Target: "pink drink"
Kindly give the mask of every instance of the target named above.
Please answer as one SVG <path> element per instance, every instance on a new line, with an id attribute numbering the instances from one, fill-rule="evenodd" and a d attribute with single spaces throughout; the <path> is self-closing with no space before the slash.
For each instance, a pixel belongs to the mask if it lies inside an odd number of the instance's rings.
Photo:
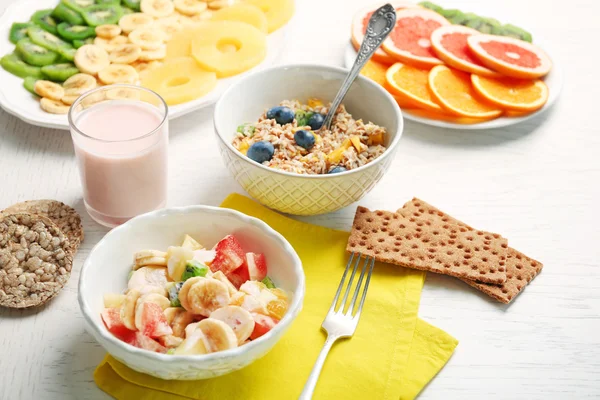
<path id="1" fill-rule="evenodd" d="M 167 188 L 168 125 L 166 117 L 166 107 L 162 101 L 155 102 L 159 106 L 141 100 L 121 99 L 111 100 L 101 97 L 102 100 L 85 108 L 85 95 L 72 108 L 70 118 L 72 135 L 82 183 L 86 208 L 92 218 L 103 225 L 114 227 L 137 215 L 166 206 Z M 158 96 L 144 89 L 133 88 L 127 90 L 145 91 L 144 99 L 151 95 Z M 98 89 L 110 91 L 115 89 L 108 86 Z M 99 95 L 97 90 L 90 95 Z"/>

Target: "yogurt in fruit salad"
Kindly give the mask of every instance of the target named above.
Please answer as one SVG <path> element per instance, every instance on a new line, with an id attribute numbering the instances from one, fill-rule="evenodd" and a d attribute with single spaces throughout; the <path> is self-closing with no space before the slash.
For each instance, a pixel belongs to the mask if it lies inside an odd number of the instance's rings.
<path id="1" fill-rule="evenodd" d="M 189 235 L 185 235 L 182 245 L 169 247 L 167 251 L 143 250 L 135 253 L 133 267 L 128 279 L 127 288 L 122 294 L 109 293 L 104 295 L 104 307 L 101 316 L 106 327 L 114 336 L 131 345 L 148 351 L 179 355 L 192 355 L 212 353 L 237 347 L 256 339 L 270 331 L 286 313 L 289 305 L 289 296 L 267 276 L 267 264 L 264 254 L 245 252 L 234 235 L 229 235 L 220 240 L 212 249 L 206 249 Z"/>

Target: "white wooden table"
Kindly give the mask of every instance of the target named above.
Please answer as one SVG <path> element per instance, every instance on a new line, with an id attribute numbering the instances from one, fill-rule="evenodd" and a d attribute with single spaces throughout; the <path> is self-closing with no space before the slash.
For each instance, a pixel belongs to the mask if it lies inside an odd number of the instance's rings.
<path id="1" fill-rule="evenodd" d="M 421 399 L 600 399 L 600 148 L 600 128 L 596 125 L 600 90 L 598 46 L 600 3 L 593 0 L 574 0 L 559 3 L 540 0 L 446 0 L 443 6 L 472 11 L 526 27 L 546 43 L 551 43 L 555 61 L 563 65 L 566 77 L 562 96 L 548 113 L 516 127 L 487 131 L 450 131 L 408 123 L 394 165 L 377 187 L 360 203 L 368 207 L 394 210 L 416 195 L 476 226 L 501 233 L 510 239 L 511 245 L 544 262 L 543 272 L 509 308 L 494 302 L 456 280 L 429 274 L 423 291 L 420 315 L 461 340 L 453 358 L 422 394 Z M 85 332 L 76 299 L 79 269 L 95 243 L 108 231 L 86 216 L 69 133 L 29 126 L 0 110 L 0 207 L 28 199 L 53 198 L 74 205 L 83 216 L 86 238 L 75 260 L 74 272 L 65 290 L 43 309 L 19 311 L 0 309 L 0 399 L 103 399 L 107 397 L 93 384 L 92 373 L 105 351 Z M 218 205 L 229 193 L 241 190 L 223 166 L 218 154 L 212 128 L 212 108 L 171 122 L 169 206 L 196 204 Z M 313 62 L 341 66 L 353 12 L 370 1 L 352 0 L 297 0 L 297 13 L 292 23 L 289 46 L 282 62 Z M 350 229 L 354 206 L 332 214 L 304 220 L 331 227 Z M 1 12 L 12 0 L 0 0 Z"/>

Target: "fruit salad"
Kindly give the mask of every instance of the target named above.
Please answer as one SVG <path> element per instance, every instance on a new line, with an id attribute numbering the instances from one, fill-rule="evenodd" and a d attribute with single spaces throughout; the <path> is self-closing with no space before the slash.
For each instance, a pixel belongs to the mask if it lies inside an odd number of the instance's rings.
<path id="1" fill-rule="evenodd" d="M 239 126 L 232 143 L 235 148 L 251 160 L 269 167 L 299 174 L 331 174 L 340 173 L 366 165 L 385 152 L 386 129 L 370 122 L 366 123 L 360 119 L 356 120 L 348 113 L 343 105 L 339 106 L 330 130 L 321 129 L 328 109 L 321 100 L 312 97 L 305 105 L 296 100 L 285 100 L 279 105 L 271 108 L 261 115 L 256 123 L 245 123 Z"/>
<path id="2" fill-rule="evenodd" d="M 150 351 L 178 355 L 194 355 L 211 353 L 238 347 L 258 338 L 270 331 L 287 312 L 290 297 L 267 276 L 267 262 L 264 255 L 245 251 L 233 234 L 226 236 L 211 249 L 206 249 L 189 235 L 185 235 L 182 245 L 169 247 L 167 251 L 143 250 L 135 253 L 133 267 L 128 277 L 127 288 L 122 294 L 110 293 L 104 295 L 104 307 L 101 316 L 106 328 L 119 339 L 133 346 Z"/>

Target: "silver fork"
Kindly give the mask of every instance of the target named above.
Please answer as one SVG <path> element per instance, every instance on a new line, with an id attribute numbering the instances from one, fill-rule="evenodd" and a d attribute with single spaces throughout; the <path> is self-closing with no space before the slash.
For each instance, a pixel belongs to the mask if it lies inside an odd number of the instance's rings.
<path id="1" fill-rule="evenodd" d="M 311 399 L 326 358 L 334 342 L 341 338 L 351 337 L 355 332 L 365 301 L 368 288 L 374 265 L 375 259 L 371 257 L 366 257 L 360 275 L 350 302 L 346 304 L 357 270 L 361 260 L 361 254 L 353 252 L 349 260 L 330 308 L 322 325 L 322 329 L 326 331 L 328 336 L 301 394 L 298 400 L 307 400 Z M 355 257 L 357 257 L 342 299 L 338 306 L 337 302 L 345 284 L 346 277 Z M 368 270 L 367 276 L 358 307 L 355 313 L 354 312 L 359 294 L 363 281 L 367 268 Z"/>

